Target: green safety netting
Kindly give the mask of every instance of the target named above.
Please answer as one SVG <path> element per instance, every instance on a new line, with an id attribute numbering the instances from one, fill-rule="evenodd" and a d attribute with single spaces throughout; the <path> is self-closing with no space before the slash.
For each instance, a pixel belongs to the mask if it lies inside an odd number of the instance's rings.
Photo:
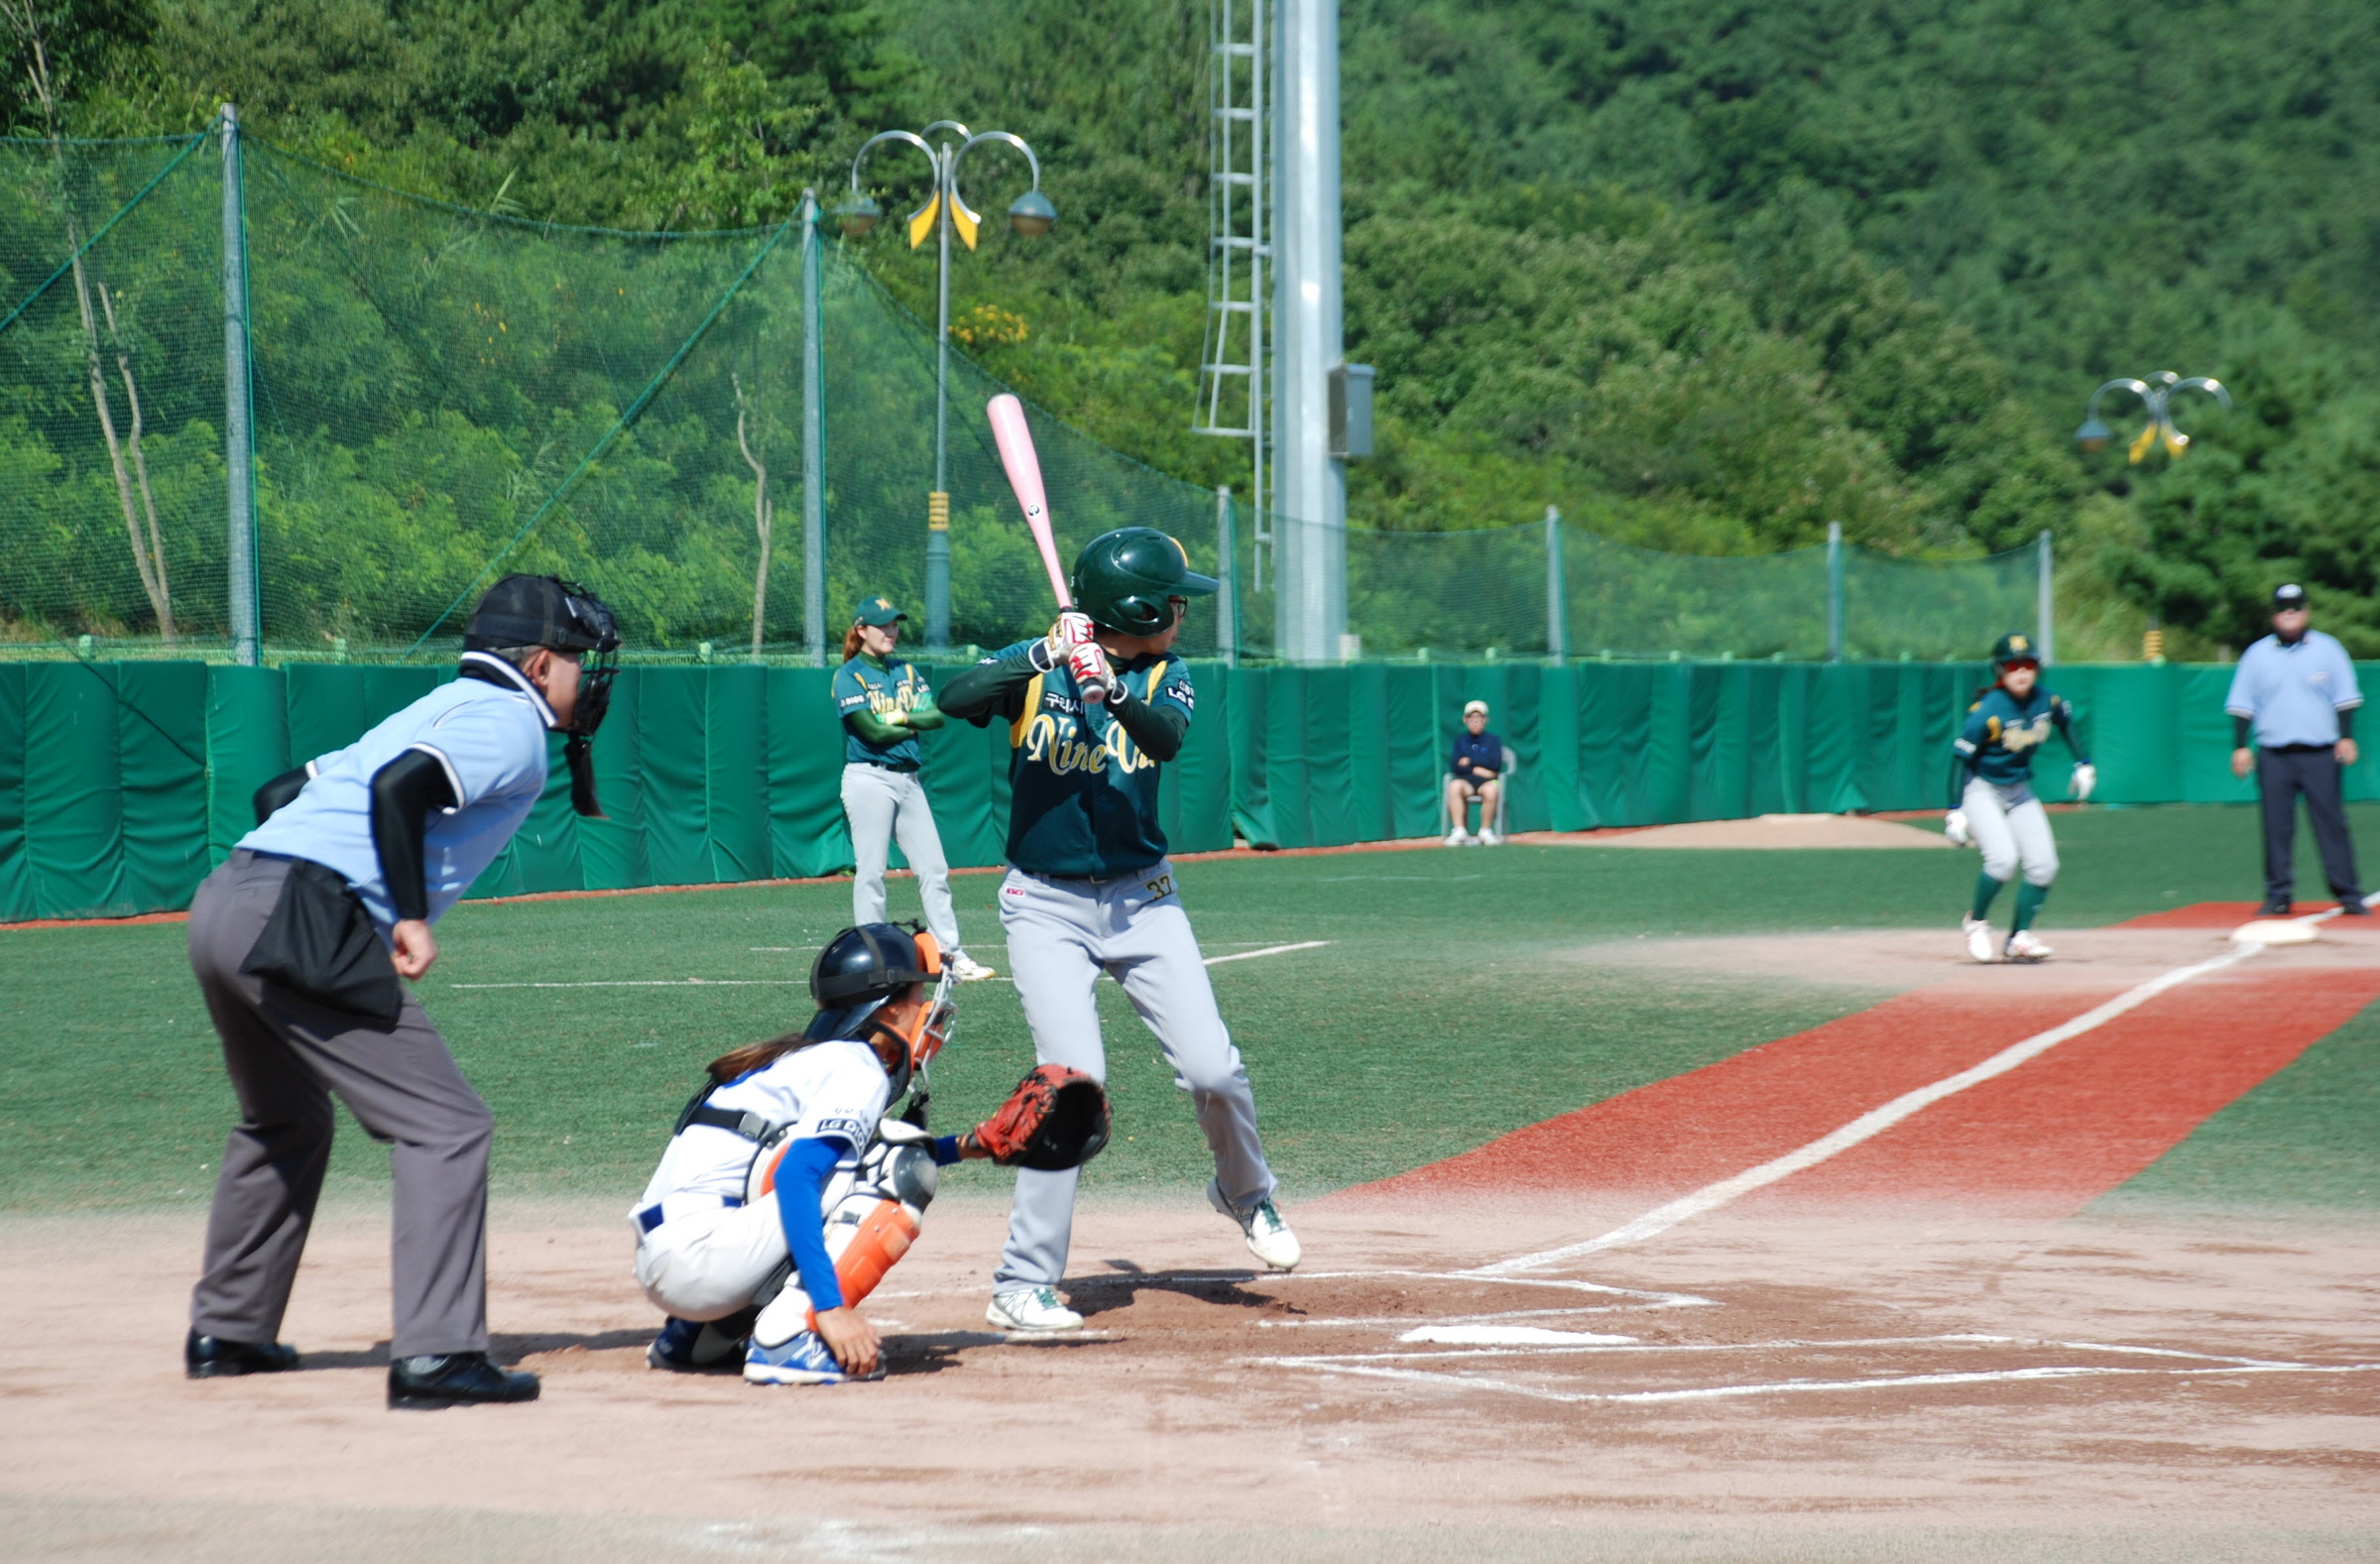
<path id="1" fill-rule="evenodd" d="M 648 657 L 802 657 L 817 638 L 832 660 L 855 601 L 883 591 L 923 622 L 934 452 L 934 340 L 832 239 L 818 242 L 816 316 L 822 353 L 823 613 L 812 627 L 804 539 L 804 228 L 650 234 L 558 227 L 415 197 L 248 139 L 233 204 L 245 221 L 258 602 L 270 659 L 448 657 L 472 596 L 505 569 L 550 570 L 588 581 L 620 610 L 632 651 Z M 16 654 L 227 656 L 230 643 L 224 257 L 226 175 L 221 136 L 133 142 L 0 142 L 0 643 Z M 1546 655 L 1559 637 L 1572 657 L 1825 659 L 1837 617 L 1848 658 L 1966 657 L 2008 628 L 2035 628 L 2033 551 L 1952 563 L 1903 561 L 1850 548 L 1732 559 L 1667 555 L 1536 524 L 1471 533 L 1345 533 L 1349 656 Z M 1115 525 L 1154 525 L 1183 540 L 1195 567 L 1228 575 L 1228 600 L 1192 615 L 1182 645 L 1190 656 L 1272 654 L 1280 543 L 1299 524 L 1227 506 L 1038 414 L 1033 422 L 1062 553 Z M 949 395 L 950 643 L 996 647 L 1047 623 L 1049 591 L 999 463 L 983 411 L 1001 384 L 954 352 Z"/>

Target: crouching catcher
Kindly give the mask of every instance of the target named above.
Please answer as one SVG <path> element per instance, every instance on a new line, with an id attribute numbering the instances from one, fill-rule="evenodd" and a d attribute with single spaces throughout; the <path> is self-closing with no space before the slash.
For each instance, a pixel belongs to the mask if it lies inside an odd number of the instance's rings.
<path id="1" fill-rule="evenodd" d="M 975 1157 L 1032 1167 L 1077 1167 L 1104 1147 L 1110 1128 L 1106 1096 L 1090 1076 L 1050 1065 L 1033 1070 L 993 1118 L 962 1136 L 934 1138 L 925 1130 L 929 1065 L 950 1034 L 955 977 L 933 937 L 920 929 L 874 922 L 842 931 L 820 952 L 809 982 L 817 1013 L 803 1030 L 737 1049 L 709 1064 L 709 1079 L 682 1113 L 658 1167 L 630 1217 L 637 1234 L 635 1273 L 648 1298 L 670 1317 L 647 1354 L 652 1368 L 684 1372 L 725 1369 L 741 1358 L 745 1380 L 758 1384 L 817 1384 L 883 1377 L 882 1339 L 856 1308 L 916 1240 L 942 1166 Z M 888 1114 L 904 1095 L 909 1105 L 897 1119 Z"/>

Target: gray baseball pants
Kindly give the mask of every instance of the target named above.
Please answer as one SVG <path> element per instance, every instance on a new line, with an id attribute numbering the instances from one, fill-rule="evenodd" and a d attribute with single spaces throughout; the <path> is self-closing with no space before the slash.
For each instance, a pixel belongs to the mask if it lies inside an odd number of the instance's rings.
<path id="1" fill-rule="evenodd" d="M 2014 878 L 2021 867 L 2026 882 L 2036 887 L 2048 887 L 2056 881 L 2060 866 L 2056 845 L 2044 804 L 2028 793 L 2021 802 L 2009 804 L 2002 790 L 1979 778 L 1970 778 L 1963 793 L 1962 807 L 1967 814 L 1970 833 L 1983 858 L 1983 873 L 2004 883 Z"/>
<path id="2" fill-rule="evenodd" d="M 1037 1062 L 1069 1065 L 1105 1081 L 1105 1057 L 1094 990 L 1103 971 L 1117 979 L 1175 1073 L 1177 1086 L 1189 1093 L 1214 1157 L 1219 1193 L 1235 1212 L 1248 1212 L 1276 1189 L 1258 1137 L 1251 1085 L 1223 1021 L 1190 923 L 1174 890 L 1171 865 L 1162 862 L 1137 876 L 1106 881 L 1046 879 L 1010 867 L 998 897 L 1012 971 L 1035 1044 Z M 1018 1170 L 1008 1241 L 995 1276 L 995 1290 L 1054 1284 L 1064 1276 L 1079 1171 Z"/>
<path id="3" fill-rule="evenodd" d="M 856 869 L 853 887 L 854 920 L 858 925 L 887 919 L 886 878 L 890 843 L 896 839 L 916 876 L 928 927 L 944 951 L 961 949 L 949 889 L 947 863 L 927 797 L 917 775 L 854 762 L 844 768 L 841 792 L 853 843 Z"/>
<path id="4" fill-rule="evenodd" d="M 332 1141 L 334 1091 L 370 1135 L 394 1143 L 393 1357 L 486 1351 L 485 1268 L 486 1180 L 493 1122 L 410 989 L 396 1026 L 386 1031 L 239 973 L 279 900 L 290 862 L 239 850 L 203 882 L 193 899 L 187 936 L 192 967 L 221 1043 L 242 1118 L 228 1140 L 210 1213 L 201 1277 L 192 1294 L 191 1325 L 199 1333 L 245 1342 L 276 1341 L 319 1193 Z"/>

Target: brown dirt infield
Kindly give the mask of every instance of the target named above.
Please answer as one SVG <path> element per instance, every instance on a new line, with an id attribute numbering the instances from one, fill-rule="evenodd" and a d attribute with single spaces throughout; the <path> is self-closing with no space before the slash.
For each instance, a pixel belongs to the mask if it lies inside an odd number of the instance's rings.
<path id="1" fill-rule="evenodd" d="M 1310 1275 L 1250 1277 L 1235 1237 L 1195 1199 L 1087 1207 L 1068 1292 L 1095 1328 L 1081 1339 L 1011 1346 L 982 1327 L 981 1303 L 1004 1213 L 983 1196 L 948 1204 L 870 1309 L 892 1336 L 892 1376 L 881 1384 L 786 1391 L 647 1372 L 641 1354 L 654 1320 L 624 1274 L 628 1245 L 618 1215 L 582 1207 L 499 1207 L 491 1268 L 503 1354 L 547 1376 L 536 1405 L 410 1415 L 383 1411 L 386 1223 L 376 1212 L 334 1212 L 316 1235 L 286 1333 L 309 1354 L 306 1372 L 266 1380 L 186 1383 L 175 1362 L 197 1215 L 13 1222 L 0 1369 L 11 1406 L 0 1441 L 18 1539 L 49 1535 L 60 1557 L 181 1558 L 235 1536 L 246 1559 L 299 1557 L 323 1515 L 368 1514 L 413 1557 L 529 1557 L 515 1520 L 572 1516 L 573 1559 L 714 1556 L 818 1557 L 824 1526 L 869 1557 L 938 1558 L 925 1533 L 967 1538 L 971 1557 L 1103 1557 L 1100 1525 L 1130 1520 L 1138 1556 L 1246 1557 L 1286 1525 L 1312 1529 L 1317 1557 L 1343 1542 L 1436 1535 L 1439 1558 L 1529 1550 L 1496 1539 L 1548 1527 L 1572 1558 L 1603 1533 L 1711 1541 L 1716 1551 L 1621 1551 L 1611 1557 L 2020 1557 L 2025 1538 L 2081 1532 L 2100 1540 L 2073 1557 L 2113 1557 L 2109 1536 L 2158 1536 L 2169 1558 L 2343 1557 L 2307 1528 L 2369 1540 L 2380 1517 L 2380 1377 L 2347 1366 L 2380 1364 L 2380 1240 L 2293 1225 L 2013 1223 L 1926 1205 L 1728 1213 L 1577 1270 L 1490 1282 L 1448 1273 L 1625 1217 L 1636 1203 L 1607 1196 L 1320 1205 L 1299 1212 Z M 1542 1340 L 1516 1351 L 1399 1338 L 1469 1326 L 1634 1337 L 1626 1346 Z M 1935 1550 L 1879 1551 L 1882 1539 L 1932 1537 Z M 2273 1551 L 2242 1550 L 2232 1527 L 2254 1527 Z"/>

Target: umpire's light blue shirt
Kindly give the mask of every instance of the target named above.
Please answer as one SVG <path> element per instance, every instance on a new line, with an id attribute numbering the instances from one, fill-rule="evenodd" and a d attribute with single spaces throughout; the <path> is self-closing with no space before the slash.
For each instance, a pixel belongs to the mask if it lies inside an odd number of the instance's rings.
<path id="1" fill-rule="evenodd" d="M 2350 659 L 2337 639 L 2311 629 L 2292 645 L 2270 635 L 2251 644 L 2240 657 L 2224 707 L 2232 715 L 2253 718 L 2253 737 L 2259 747 L 2271 748 L 2295 745 L 2328 746 L 2340 738 L 2337 710 L 2359 706 L 2362 699 Z"/>
<path id="2" fill-rule="evenodd" d="M 537 690 L 509 663 L 483 653 L 467 653 L 465 660 L 507 675 L 505 685 L 458 677 L 388 718 L 352 745 L 309 762 L 309 780 L 298 796 L 237 843 L 241 848 L 312 860 L 342 874 L 384 932 L 397 920 L 371 834 L 371 779 L 407 751 L 421 751 L 440 762 L 458 805 L 431 815 L 423 843 L 429 921 L 441 917 L 506 846 L 545 787 L 551 709 Z"/>

